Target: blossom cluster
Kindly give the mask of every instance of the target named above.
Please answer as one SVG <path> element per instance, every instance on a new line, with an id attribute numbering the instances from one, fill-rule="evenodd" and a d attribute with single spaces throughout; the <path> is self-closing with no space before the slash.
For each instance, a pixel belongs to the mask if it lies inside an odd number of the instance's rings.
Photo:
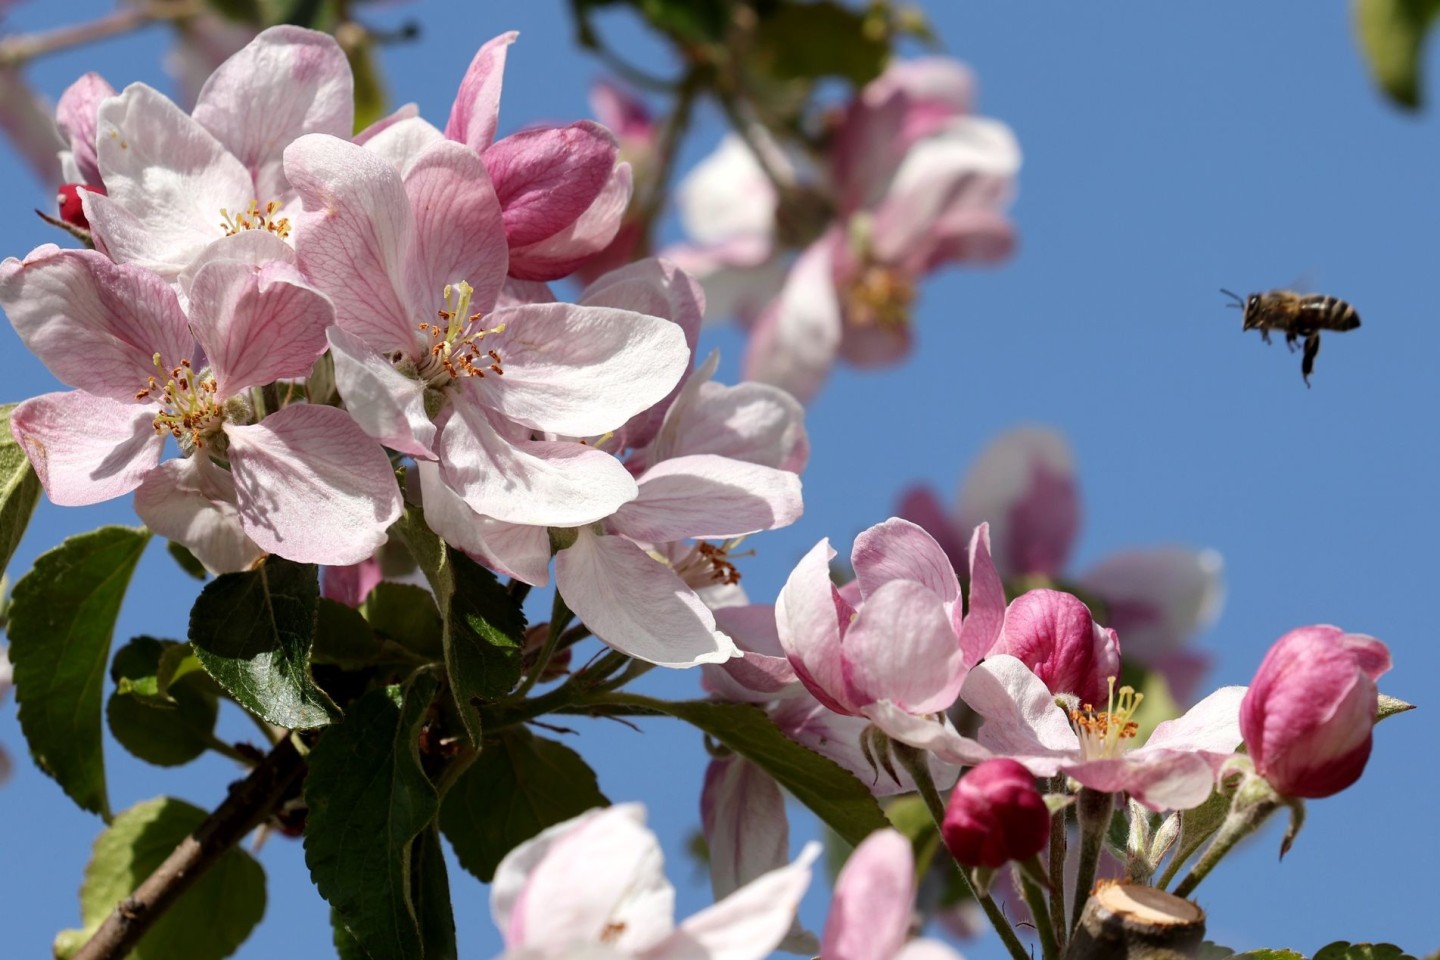
<path id="1" fill-rule="evenodd" d="M 0 264 L 0 303 L 22 340 L 70 390 L 29 399 L 14 411 L 12 427 L 53 502 L 80 506 L 134 493 L 136 510 L 151 530 L 183 545 L 214 573 L 248 569 L 268 554 L 339 569 L 369 561 L 409 501 L 444 540 L 494 569 L 529 584 L 547 584 L 552 553 L 558 590 L 596 635 L 638 658 L 673 666 L 724 660 L 737 652 L 700 595 L 732 588 L 738 574 L 726 551 L 737 538 L 791 523 L 802 511 L 799 475 L 808 454 L 801 407 L 771 385 L 711 383 L 715 362 L 694 363 L 704 295 L 695 281 L 666 260 L 641 260 L 597 276 L 569 303 L 549 287 L 612 243 L 631 192 L 631 172 L 611 132 L 590 120 L 496 137 L 504 67 L 513 32 L 484 43 L 465 74 L 443 130 L 406 107 L 356 134 L 352 75 L 344 54 L 329 35 L 284 25 L 266 30 L 214 71 L 188 112 L 143 83 L 119 91 L 93 73 L 72 84 L 57 106 L 63 136 L 61 214 L 93 249 L 46 246 Z"/>

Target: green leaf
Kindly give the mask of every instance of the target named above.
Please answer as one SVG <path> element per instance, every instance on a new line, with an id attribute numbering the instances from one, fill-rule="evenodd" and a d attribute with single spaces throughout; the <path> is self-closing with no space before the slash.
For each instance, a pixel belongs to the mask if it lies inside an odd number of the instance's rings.
<path id="1" fill-rule="evenodd" d="M 1427 33 L 1440 11 L 1440 0 L 1356 0 L 1354 8 L 1358 38 L 1374 79 L 1394 103 L 1412 109 L 1420 107 L 1422 98 L 1420 74 L 1423 48 Z"/>
<path id="2" fill-rule="evenodd" d="M 419 922 L 425 960 L 457 960 L 458 953 L 448 874 L 436 824 L 432 822 L 413 842 L 411 853 L 412 896 Z"/>
<path id="3" fill-rule="evenodd" d="M 318 603 L 316 629 L 311 654 L 312 664 L 332 664 L 347 668 L 363 667 L 375 661 L 380 651 L 380 642 L 365 619 L 357 609 L 322 597 Z"/>
<path id="4" fill-rule="evenodd" d="M 373 960 L 423 959 L 422 914 L 417 908 L 412 887 L 413 841 L 435 817 L 439 805 L 437 795 L 420 764 L 418 734 L 439 684 L 431 672 L 419 672 L 406 689 L 391 687 L 372 691 L 354 703 L 343 722 L 325 731 L 311 752 L 304 797 L 310 809 L 304 841 L 306 861 L 318 889 L 335 910 L 346 929 Z"/>
<path id="5" fill-rule="evenodd" d="M 522 611 L 488 570 L 443 543 L 426 525 L 421 512 L 412 508 L 390 529 L 404 541 L 430 583 L 442 615 L 444 658 L 453 694 L 472 746 L 479 744 L 481 732 L 477 705 L 509 694 L 521 676 L 525 619 Z"/>
<path id="6" fill-rule="evenodd" d="M 1303 954 L 1292 950 L 1284 949 L 1260 949 L 1233 955 L 1236 960 L 1282 960 L 1306 960 Z"/>
<path id="7" fill-rule="evenodd" d="M 26 529 L 31 516 L 38 502 L 42 488 L 37 475 L 20 445 L 14 438 L 10 429 L 10 417 L 17 404 L 0 405 L 0 573 L 6 568 Z"/>
<path id="8" fill-rule="evenodd" d="M 425 658 L 438 661 L 443 658 L 443 623 L 433 595 L 420 586 L 381 581 L 370 593 L 363 606 L 364 616 L 374 632 Z"/>
<path id="9" fill-rule="evenodd" d="M 755 34 L 756 54 L 777 79 L 817 80 L 826 77 L 841 77 L 860 87 L 879 76 L 890 54 L 885 23 L 868 18 L 864 12 L 830 0 L 812 3 L 791 3 L 778 6 L 771 15 L 761 20 Z"/>
<path id="10" fill-rule="evenodd" d="M 221 575 L 204 588 L 191 611 L 190 635 L 197 657 L 211 676 L 245 709 L 273 724 L 293 729 L 315 728 L 333 722 L 341 713 L 326 693 L 316 685 L 310 671 L 310 650 L 315 631 L 319 593 L 317 567 L 270 556 L 254 570 Z"/>
<path id="11" fill-rule="evenodd" d="M 357 133 L 366 128 L 385 115 L 387 96 L 383 78 L 373 42 L 367 37 L 361 43 L 346 44 L 345 52 L 354 80 L 354 99 L 355 103 L 354 128 Z"/>
<path id="12" fill-rule="evenodd" d="M 178 648 L 185 651 L 186 645 L 139 636 L 116 653 L 110 671 L 118 686 L 107 702 L 106 715 L 112 734 L 125 749 L 138 758 L 159 766 L 177 766 L 193 760 L 209 748 L 218 711 L 217 698 L 200 681 L 204 675 L 191 674 L 189 680 L 170 685 L 162 691 L 157 676 L 163 653 Z"/>
<path id="13" fill-rule="evenodd" d="M 107 527 L 67 539 L 62 545 L 38 557 L 33 568 L 13 589 L 8 628 L 20 724 L 37 765 L 55 780 L 80 807 L 110 819 L 102 748 L 101 701 L 114 626 L 129 580 L 151 535 L 141 528 Z"/>
<path id="14" fill-rule="evenodd" d="M 1384 943 L 1377 944 L 1365 943 L 1352 944 L 1344 941 L 1337 941 L 1322 948 L 1314 954 L 1313 960 L 1415 960 L 1415 958 L 1394 944 Z"/>
<path id="15" fill-rule="evenodd" d="M 1175 858 L 1175 863 L 1183 864 L 1200 849 L 1203 844 L 1219 830 L 1229 813 L 1232 801 L 1233 787 L 1228 789 L 1217 789 L 1202 805 L 1180 812 L 1181 822 L 1180 834 L 1171 856 Z"/>
<path id="16" fill-rule="evenodd" d="M 267 903 L 264 870 L 248 853 L 234 847 L 219 856 L 200 878 L 159 916 L 128 957 L 132 960 L 220 960 L 235 952 L 262 917 Z M 207 812 L 178 799 L 163 797 L 141 803 L 121 813 L 96 841 L 80 892 L 83 931 L 64 931 L 56 940 L 56 957 L 67 958 L 93 933 L 121 900 L 129 896 L 207 816 Z"/>
<path id="17" fill-rule="evenodd" d="M 202 581 L 208 579 L 209 573 L 202 563 L 184 545 L 174 541 L 169 541 L 166 546 L 166 550 L 176 561 L 182 570 L 197 580 Z"/>
<path id="18" fill-rule="evenodd" d="M 889 826 L 884 814 L 868 788 L 848 770 L 786 737 L 763 711 L 752 705 L 703 700 L 676 702 L 657 700 L 632 694 L 608 693 L 602 702 L 635 706 L 666 714 L 688 722 L 728 748 L 761 767 L 849 844 L 857 845 L 872 832 Z"/>
<path id="19" fill-rule="evenodd" d="M 485 883 L 491 882 L 500 860 L 515 847 L 553 825 L 572 818 L 594 807 L 610 805 L 590 768 L 579 755 L 563 744 L 535 736 L 521 726 L 504 729 L 496 740 L 486 740 L 480 755 L 444 796 L 439 822 L 461 865 Z"/>
<path id="20" fill-rule="evenodd" d="M 332 938 L 339 960 L 370 960 L 369 956 L 345 926 L 333 906 L 330 910 L 330 920 L 332 927 Z"/>
<path id="21" fill-rule="evenodd" d="M 1382 693 L 1379 698 L 1376 723 L 1395 715 L 1415 709 L 1415 705 Z"/>

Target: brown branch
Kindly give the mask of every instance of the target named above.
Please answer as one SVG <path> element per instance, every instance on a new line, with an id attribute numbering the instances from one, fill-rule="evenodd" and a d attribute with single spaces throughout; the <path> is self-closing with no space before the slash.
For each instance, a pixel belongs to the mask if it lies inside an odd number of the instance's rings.
<path id="1" fill-rule="evenodd" d="M 20 66 L 36 57 L 128 33 L 154 22 L 176 20 L 193 16 L 200 12 L 201 4 L 192 0 L 155 0 L 133 7 L 129 7 L 89 22 L 36 33 L 10 36 L 0 39 L 0 67 Z"/>
<path id="2" fill-rule="evenodd" d="M 285 737 L 245 779 L 232 785 L 227 798 L 190 836 L 186 838 L 130 896 L 121 901 L 84 946 L 73 956 L 73 960 L 118 960 L 127 956 L 150 927 L 221 855 L 233 847 L 271 813 L 306 766 L 290 736 Z"/>

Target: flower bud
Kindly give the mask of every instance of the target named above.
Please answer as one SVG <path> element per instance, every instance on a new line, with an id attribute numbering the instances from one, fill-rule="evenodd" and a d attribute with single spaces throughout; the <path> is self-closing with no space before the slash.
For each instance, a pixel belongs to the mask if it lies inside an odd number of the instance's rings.
<path id="1" fill-rule="evenodd" d="M 1053 693 L 1072 693 L 1085 702 L 1100 703 L 1106 698 L 1108 678 L 1118 676 L 1120 671 L 1120 645 L 1115 631 L 1095 623 L 1088 607 L 1072 594 L 1048 589 L 1035 589 L 1018 596 L 1008 607 L 1000 637 L 986 655 L 1008 654 L 1017 658 L 1034 672 Z"/>
<path id="2" fill-rule="evenodd" d="M 57 193 L 57 205 L 59 219 L 72 226 L 87 230 L 89 226 L 83 207 L 79 191 L 84 190 L 104 194 L 103 188 L 77 183 L 67 183 L 60 186 Z"/>
<path id="3" fill-rule="evenodd" d="M 1256 769 L 1278 792 L 1288 797 L 1321 798 L 1341 791 L 1359 778 L 1369 757 L 1378 705 L 1376 678 L 1390 669 L 1390 655 L 1384 644 L 1369 636 L 1345 633 L 1335 626 L 1319 625 L 1294 629 L 1279 639 L 1267 653 L 1240 705 L 1240 729 Z"/>
<path id="4" fill-rule="evenodd" d="M 1051 815 L 1032 775 L 1017 760 L 998 758 L 982 762 L 961 778 L 950 797 L 942 826 L 942 834 L 946 845 L 957 862 L 965 866 L 996 868 L 1009 861 L 1027 860 L 1046 846 Z"/>

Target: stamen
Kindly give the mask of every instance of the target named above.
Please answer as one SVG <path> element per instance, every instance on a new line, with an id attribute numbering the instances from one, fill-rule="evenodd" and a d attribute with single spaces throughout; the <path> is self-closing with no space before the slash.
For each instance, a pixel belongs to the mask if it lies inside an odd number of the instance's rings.
<path id="1" fill-rule="evenodd" d="M 275 200 L 267 202 L 262 211 L 257 200 L 251 200 L 246 210 L 233 216 L 224 207 L 220 210 L 222 221 L 220 225 L 226 236 L 233 236 L 243 231 L 254 230 L 264 230 L 273 234 L 282 239 L 287 239 L 291 231 L 291 224 L 287 217 L 275 217 L 281 205 Z"/>
<path id="2" fill-rule="evenodd" d="M 916 295 L 915 285 L 909 277 L 892 267 L 877 263 L 870 263 L 865 266 L 845 291 L 849 321 L 857 326 L 902 329 L 908 325 L 911 307 Z"/>
<path id="3" fill-rule="evenodd" d="M 169 432 L 187 453 L 203 448 L 207 438 L 218 430 L 223 420 L 222 406 L 216 397 L 217 386 L 213 376 L 205 375 L 196 380 L 188 358 L 167 371 L 157 351 L 151 358 L 159 376 L 148 376 L 146 387 L 135 394 L 137 400 L 154 398 L 161 408 L 152 423 L 157 434 Z"/>
<path id="4" fill-rule="evenodd" d="M 507 325 L 502 323 L 490 328 L 475 329 L 475 325 L 483 318 L 483 312 L 470 312 L 473 288 L 464 281 L 452 286 L 447 284 L 443 290 L 445 306 L 436 312 L 443 325 L 423 321 L 417 327 L 434 341 L 429 349 L 430 361 L 420 374 L 433 384 L 440 385 L 467 376 L 483 378 L 489 374 L 503 376 L 502 356 L 496 349 L 480 347 L 485 337 L 503 332 Z"/>
<path id="5" fill-rule="evenodd" d="M 1131 746 L 1138 733 L 1138 724 L 1132 719 L 1145 696 L 1128 686 L 1121 687 L 1117 694 L 1114 677 L 1109 677 L 1108 710 L 1097 712 L 1091 704 L 1085 703 L 1080 709 L 1070 711 L 1069 718 L 1080 740 L 1082 756 L 1085 760 L 1119 757 Z"/>

